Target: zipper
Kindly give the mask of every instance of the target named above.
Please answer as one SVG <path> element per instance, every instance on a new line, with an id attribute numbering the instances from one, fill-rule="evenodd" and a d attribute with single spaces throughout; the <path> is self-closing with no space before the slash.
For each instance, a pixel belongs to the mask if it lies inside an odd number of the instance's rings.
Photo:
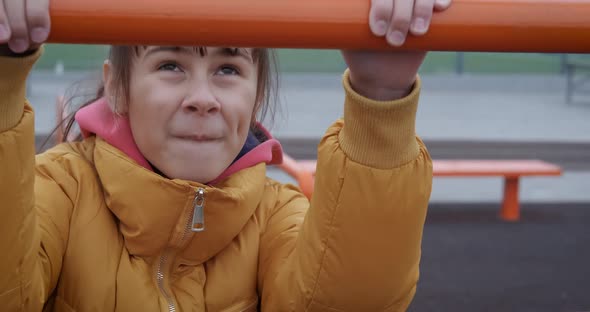
<path id="1" fill-rule="evenodd" d="M 199 188 L 196 193 L 193 203 L 193 214 L 191 228 L 191 232 L 200 232 L 205 230 L 204 210 L 205 196 L 205 192 L 203 188 Z"/>
<path id="2" fill-rule="evenodd" d="M 169 312 L 175 312 L 176 310 L 175 305 L 171 297 L 166 290 L 164 286 L 164 277 L 165 279 L 164 271 L 163 267 L 166 265 L 167 259 L 167 252 L 165 252 L 161 257 L 159 262 L 158 265 L 156 276 L 158 286 L 161 292 L 166 300 L 168 304 L 168 308 Z"/>
<path id="3" fill-rule="evenodd" d="M 196 232 L 204 231 L 205 227 L 204 220 L 204 216 L 205 190 L 202 188 L 198 188 L 193 201 L 193 205 L 192 218 L 188 217 L 187 227 L 181 238 L 181 243 L 184 241 L 189 231 Z M 165 277 L 164 268 L 167 263 L 168 253 L 166 250 L 160 258 L 157 269 L 156 278 L 158 286 L 161 292 L 168 304 L 168 312 L 176 312 L 176 308 L 173 300 L 165 288 L 164 283 Z"/>

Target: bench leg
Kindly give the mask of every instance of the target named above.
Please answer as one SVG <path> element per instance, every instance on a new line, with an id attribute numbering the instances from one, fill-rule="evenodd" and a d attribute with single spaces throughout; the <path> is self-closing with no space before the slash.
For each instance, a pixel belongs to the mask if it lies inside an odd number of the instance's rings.
<path id="1" fill-rule="evenodd" d="M 501 210 L 501 218 L 505 221 L 518 221 L 520 217 L 519 198 L 519 177 L 506 177 L 504 184 L 504 195 L 503 202 Z"/>

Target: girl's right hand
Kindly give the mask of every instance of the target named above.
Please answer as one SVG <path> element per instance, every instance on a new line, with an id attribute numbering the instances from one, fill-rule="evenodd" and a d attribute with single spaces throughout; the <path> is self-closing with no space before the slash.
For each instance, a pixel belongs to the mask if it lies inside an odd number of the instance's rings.
<path id="1" fill-rule="evenodd" d="M 0 0 L 0 55 L 5 54 L 21 54 L 30 50 L 34 50 L 47 40 L 50 30 L 49 0 Z"/>

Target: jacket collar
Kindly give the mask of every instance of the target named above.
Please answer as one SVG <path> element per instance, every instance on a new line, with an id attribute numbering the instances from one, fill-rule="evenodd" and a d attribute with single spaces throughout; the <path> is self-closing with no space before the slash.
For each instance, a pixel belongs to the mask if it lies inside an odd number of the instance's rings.
<path id="1" fill-rule="evenodd" d="M 143 257 L 153 257 L 168 248 L 178 251 L 181 260 L 188 264 L 198 264 L 208 260 L 224 248 L 237 236 L 254 213 L 263 196 L 266 179 L 266 165 L 262 163 L 242 170 L 219 182 L 215 187 L 182 180 L 170 180 L 140 166 L 122 152 L 98 137 L 94 153 L 95 168 L 102 183 L 106 205 L 119 220 L 119 227 L 130 254 Z M 196 191 L 199 187 L 205 189 L 204 219 L 205 223 L 205 231 L 194 233 L 189 230 Z"/>

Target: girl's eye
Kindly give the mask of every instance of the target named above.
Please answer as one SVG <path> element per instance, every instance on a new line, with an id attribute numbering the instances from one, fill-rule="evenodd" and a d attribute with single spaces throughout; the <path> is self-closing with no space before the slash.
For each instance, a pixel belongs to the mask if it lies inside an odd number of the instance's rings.
<path id="1" fill-rule="evenodd" d="M 172 62 L 168 62 L 161 64 L 158 68 L 158 70 L 167 71 L 172 71 L 176 72 L 180 71 L 180 69 L 178 65 L 176 63 Z"/>
<path id="2" fill-rule="evenodd" d="M 226 66 L 222 66 L 219 70 L 218 73 L 222 75 L 239 75 L 239 71 L 236 67 L 228 65 L 224 65 Z"/>

